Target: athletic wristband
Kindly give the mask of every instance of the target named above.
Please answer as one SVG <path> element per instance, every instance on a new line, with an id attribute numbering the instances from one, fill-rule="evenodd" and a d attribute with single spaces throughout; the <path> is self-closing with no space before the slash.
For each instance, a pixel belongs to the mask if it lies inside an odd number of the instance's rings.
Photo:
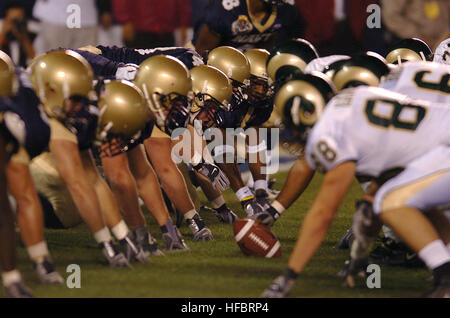
<path id="1" fill-rule="evenodd" d="M 280 214 L 285 211 L 285 209 L 281 203 L 276 200 L 271 204 L 274 209 Z"/>

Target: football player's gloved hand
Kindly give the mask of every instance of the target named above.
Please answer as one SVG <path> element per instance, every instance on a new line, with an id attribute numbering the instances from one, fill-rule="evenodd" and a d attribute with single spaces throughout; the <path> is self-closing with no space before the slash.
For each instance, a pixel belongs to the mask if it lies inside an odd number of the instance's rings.
<path id="1" fill-rule="evenodd" d="M 359 250 L 365 250 L 367 253 L 369 249 L 370 250 L 375 241 L 379 231 L 378 221 L 373 211 L 372 203 L 366 200 L 360 200 L 356 202 L 356 210 L 353 217 L 352 222 L 352 230 L 354 234 L 354 238 L 359 242 L 358 247 Z"/>
<path id="2" fill-rule="evenodd" d="M 264 211 L 264 209 L 261 205 L 257 203 L 254 197 L 250 197 L 252 198 L 242 201 L 241 200 L 241 204 L 244 210 L 247 214 L 247 217 L 252 218 L 254 218 L 255 215 L 260 214 Z"/>
<path id="3" fill-rule="evenodd" d="M 362 278 L 366 278 L 366 270 L 368 263 L 367 258 L 359 259 L 354 259 L 350 257 L 344 264 L 343 268 L 337 273 L 337 276 L 344 278 L 344 287 L 352 288 L 356 286 L 356 282 L 358 277 Z"/>
<path id="4" fill-rule="evenodd" d="M 125 64 L 124 66 L 118 67 L 115 76 L 117 80 L 124 80 L 133 81 L 139 68 L 139 66 L 135 64 L 129 63 L 131 64 Z"/>
<path id="5" fill-rule="evenodd" d="M 229 188 L 230 184 L 230 182 L 226 175 L 225 175 L 219 167 L 213 164 L 204 162 L 202 162 L 194 166 L 193 167 L 193 168 L 211 181 L 215 189 L 219 189 L 219 190 L 223 191 Z"/>
<path id="6" fill-rule="evenodd" d="M 295 279 L 291 277 L 286 273 L 284 273 L 276 278 L 265 290 L 261 295 L 262 298 L 282 298 L 287 297 L 289 293 L 295 284 Z"/>
<path id="7" fill-rule="evenodd" d="M 269 205 L 269 207 L 261 213 L 255 215 L 251 218 L 257 220 L 262 224 L 266 225 L 270 227 L 273 226 L 277 219 L 280 217 L 280 213 L 271 205 Z"/>

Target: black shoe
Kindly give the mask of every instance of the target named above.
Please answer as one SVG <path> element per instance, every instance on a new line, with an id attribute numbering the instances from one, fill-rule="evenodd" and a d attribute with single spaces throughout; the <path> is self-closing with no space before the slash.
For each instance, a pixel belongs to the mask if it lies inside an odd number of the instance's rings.
<path id="1" fill-rule="evenodd" d="M 450 277 L 448 276 L 446 277 L 441 279 L 439 282 L 435 283 L 435 285 L 432 290 L 423 295 L 423 297 L 428 298 L 450 298 Z"/>
<path id="2" fill-rule="evenodd" d="M 189 247 L 186 245 L 177 228 L 175 228 L 176 232 L 176 234 L 174 238 L 169 232 L 165 233 L 162 234 L 162 238 L 165 244 L 165 251 L 168 252 L 189 251 L 190 251 Z"/>
<path id="3" fill-rule="evenodd" d="M 32 298 L 33 296 L 29 288 L 25 285 L 23 281 L 19 281 L 4 287 L 4 294 L 6 298 Z"/>
<path id="4" fill-rule="evenodd" d="M 213 236 L 210 230 L 204 223 L 199 214 L 197 212 L 194 217 L 190 219 L 186 219 L 186 223 L 189 228 L 193 234 L 194 236 L 194 241 L 208 241 L 213 240 Z"/>
<path id="5" fill-rule="evenodd" d="M 149 263 L 150 261 L 149 257 L 149 253 L 148 253 L 135 243 L 130 232 L 128 235 L 123 239 L 119 241 L 121 247 L 125 256 L 130 263 L 136 260 L 137 261 L 143 263 Z"/>
<path id="6" fill-rule="evenodd" d="M 342 237 L 341 240 L 334 246 L 338 249 L 349 249 L 354 239 L 354 235 L 351 226 L 345 233 Z"/>
<path id="7" fill-rule="evenodd" d="M 133 231 L 134 235 L 136 244 L 137 246 L 149 255 L 160 256 L 164 256 L 164 253 L 158 248 L 158 244 L 156 239 L 150 235 L 145 226 L 144 226 L 134 229 Z"/>
<path id="8" fill-rule="evenodd" d="M 101 248 L 104 255 L 108 261 L 110 266 L 114 268 L 117 267 L 124 267 L 131 268 L 131 266 L 129 262 L 122 252 L 121 253 L 111 240 L 110 242 L 103 242 L 99 244 L 100 248 Z"/>
<path id="9" fill-rule="evenodd" d="M 258 214 L 262 213 L 264 210 L 264 209 L 254 198 L 243 201 L 241 201 L 241 204 L 243 208 L 247 215 L 247 217 L 251 217 Z"/>
<path id="10" fill-rule="evenodd" d="M 43 261 L 43 262 L 38 263 L 34 263 L 35 270 L 39 280 L 42 284 L 63 284 L 64 280 L 62 276 L 56 271 L 54 265 L 50 259 L 46 257 Z"/>
<path id="11" fill-rule="evenodd" d="M 228 224 L 234 224 L 235 221 L 239 219 L 237 215 L 224 204 L 224 206 L 217 209 L 214 209 L 207 206 L 202 206 L 201 209 L 212 213 L 218 218 L 220 222 Z"/>
<path id="12" fill-rule="evenodd" d="M 382 244 L 374 249 L 370 254 L 369 259 L 369 263 L 373 263 L 381 265 L 397 266 L 414 267 L 424 267 L 425 265 L 415 252 L 408 248 L 404 243 L 396 241 L 390 238 L 383 238 Z"/>

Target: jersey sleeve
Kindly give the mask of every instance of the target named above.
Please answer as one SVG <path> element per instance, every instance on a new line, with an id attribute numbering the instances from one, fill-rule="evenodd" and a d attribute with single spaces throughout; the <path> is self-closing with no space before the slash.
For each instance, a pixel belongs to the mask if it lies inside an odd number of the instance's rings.
<path id="1" fill-rule="evenodd" d="M 312 130 L 308 139 L 305 152 L 308 165 L 312 168 L 316 170 L 324 173 L 347 161 L 358 161 L 358 152 L 351 141 L 350 136 L 345 130 L 345 125 L 340 125 L 340 121 L 330 120 L 326 120 L 329 118 L 333 118 L 333 116 L 328 116 L 328 118 L 323 118 Z"/>
<path id="2" fill-rule="evenodd" d="M 95 76 L 114 77 L 116 73 L 118 68 L 124 64 L 111 60 L 104 56 L 82 50 L 73 50 L 83 56 L 87 60 L 91 66 L 94 72 Z"/>

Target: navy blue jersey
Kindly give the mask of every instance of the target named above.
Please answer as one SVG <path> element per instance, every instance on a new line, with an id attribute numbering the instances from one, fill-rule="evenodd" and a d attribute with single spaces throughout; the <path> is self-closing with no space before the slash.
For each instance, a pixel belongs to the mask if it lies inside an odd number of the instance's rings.
<path id="1" fill-rule="evenodd" d="M 301 36 L 302 23 L 298 14 L 298 10 L 294 0 L 285 0 L 283 5 L 271 7 L 261 23 L 256 23 L 249 14 L 247 4 L 245 0 L 215 0 L 210 6 L 204 22 L 212 32 L 220 36 L 221 40 L 219 46 L 226 45 L 245 50 L 253 48 L 264 48 L 271 49 L 272 47 L 288 39 Z M 198 38 L 200 28 L 199 27 L 194 35 L 193 42 L 194 46 Z"/>
<path id="2" fill-rule="evenodd" d="M 16 72 L 19 79 L 19 88 L 17 94 L 10 98 L 0 98 L 0 111 L 3 115 L 1 125 L 8 135 L 14 138 L 18 145 L 24 146 L 31 159 L 47 149 L 50 138 L 50 128 L 48 122 L 48 118 L 40 105 L 39 99 L 32 88 L 28 78 L 28 74 L 21 68 L 17 68 Z"/>
<path id="3" fill-rule="evenodd" d="M 251 127 L 255 127 L 261 125 L 269 119 L 271 114 L 273 110 L 273 103 L 269 103 L 265 106 L 253 107 L 251 105 L 247 100 L 241 101 L 233 96 L 230 102 L 231 106 L 229 112 L 221 109 L 218 116 L 221 118 L 221 124 L 220 128 L 236 128 L 241 127 L 245 129 Z"/>
<path id="4" fill-rule="evenodd" d="M 131 63 L 138 65 L 140 64 L 148 58 L 157 55 L 166 55 L 174 57 L 178 59 L 185 64 L 188 69 L 192 68 L 203 63 L 201 56 L 194 50 L 181 47 L 162 47 L 151 49 L 145 49 L 121 48 L 114 46 L 112 47 L 98 46 L 96 47 L 102 51 L 101 57 L 102 56 L 114 62 Z"/>

